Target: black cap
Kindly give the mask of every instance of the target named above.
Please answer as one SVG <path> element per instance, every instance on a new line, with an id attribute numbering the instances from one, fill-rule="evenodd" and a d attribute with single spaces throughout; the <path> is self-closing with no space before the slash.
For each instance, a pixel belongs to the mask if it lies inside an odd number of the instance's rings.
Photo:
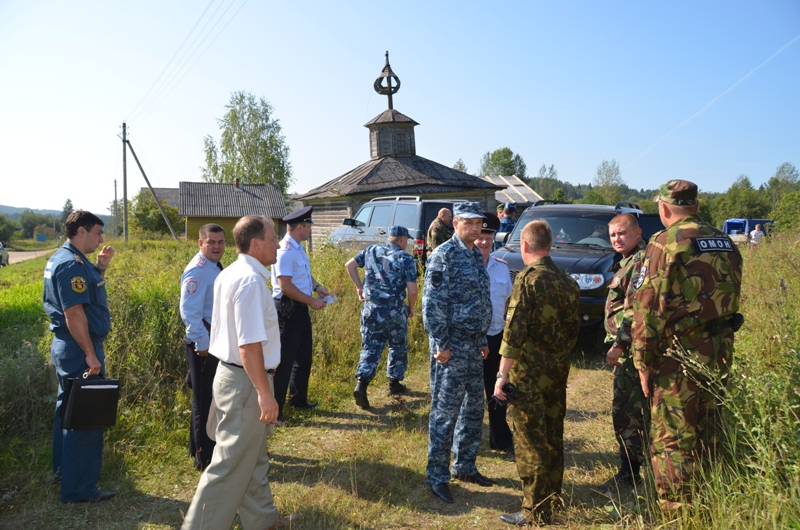
<path id="1" fill-rule="evenodd" d="M 291 224 L 301 223 L 304 222 L 313 224 L 312 218 L 313 206 L 307 206 L 288 215 L 281 219 L 283 220 L 281 221 Z"/>
<path id="2" fill-rule="evenodd" d="M 484 211 L 483 214 L 485 218 L 483 220 L 481 232 L 498 232 L 500 225 L 500 221 L 498 217 L 493 213 Z"/>

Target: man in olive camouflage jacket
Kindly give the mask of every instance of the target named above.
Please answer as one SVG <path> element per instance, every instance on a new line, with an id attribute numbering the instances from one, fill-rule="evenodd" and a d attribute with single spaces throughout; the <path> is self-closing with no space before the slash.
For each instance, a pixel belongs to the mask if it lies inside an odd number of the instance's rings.
<path id="1" fill-rule="evenodd" d="M 433 221 L 429 227 L 426 240 L 427 256 L 429 257 L 432 252 L 439 246 L 450 239 L 454 235 L 454 230 L 451 226 L 453 215 L 451 211 L 447 208 L 443 208 L 438 212 L 438 216 Z"/>
<path id="2" fill-rule="evenodd" d="M 506 328 L 500 352 L 502 357 L 493 395 L 504 401 L 507 397 L 504 386 L 508 381 L 517 387 L 510 407 L 514 430 L 515 457 L 523 491 L 523 503 L 521 512 L 504 514 L 499 518 L 506 523 L 523 526 L 531 522 L 548 523 L 561 493 L 564 468 L 563 432 L 566 409 L 566 387 L 570 365 L 569 354 L 576 342 L 580 327 L 579 312 L 580 289 L 575 281 L 555 264 L 549 256 L 553 235 L 546 221 L 538 220 L 528 224 L 521 233 L 521 254 L 526 267 L 516 277 L 509 303 Z"/>
<path id="3" fill-rule="evenodd" d="M 666 229 L 654 235 L 647 246 L 644 264 L 636 283 L 632 332 L 634 363 L 639 372 L 644 395 L 652 398 L 651 455 L 661 506 L 666 513 L 678 508 L 684 503 L 691 503 L 691 480 L 698 459 L 713 455 L 720 436 L 720 397 L 724 394 L 733 357 L 734 333 L 744 321 L 738 313 L 741 284 L 742 255 L 727 235 L 704 222 L 698 215 L 697 185 L 688 181 L 671 180 L 660 187 L 657 198 L 660 217 Z"/>
<path id="4" fill-rule="evenodd" d="M 645 462 L 645 452 L 646 428 L 649 424 L 649 406 L 642 392 L 638 374 L 630 355 L 632 306 L 635 292 L 634 285 L 641 269 L 646 244 L 642 239 L 642 231 L 635 216 L 631 214 L 621 214 L 614 217 L 608 224 L 611 245 L 624 257 L 615 266 L 615 273 L 610 285 L 605 308 L 606 343 L 613 343 L 607 354 L 607 363 L 614 368 L 612 418 L 615 435 L 619 446 L 619 470 L 611 480 L 600 486 L 600 490 L 612 490 L 617 484 L 632 485 L 641 483 L 640 468 Z"/>

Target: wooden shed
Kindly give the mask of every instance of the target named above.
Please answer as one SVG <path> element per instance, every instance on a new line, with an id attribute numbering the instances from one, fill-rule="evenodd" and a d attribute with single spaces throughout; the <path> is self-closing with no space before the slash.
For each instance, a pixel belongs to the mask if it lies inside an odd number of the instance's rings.
<path id="1" fill-rule="evenodd" d="M 260 184 L 230 184 L 195 182 L 179 182 L 179 215 L 186 217 L 186 233 L 189 240 L 196 238 L 201 226 L 208 223 L 216 223 L 223 227 L 226 233 L 226 240 L 232 242 L 233 227 L 240 218 L 247 215 L 263 215 L 273 220 L 276 233 L 281 237 L 285 232 L 285 224 L 280 220 L 287 215 L 287 209 L 280 190 L 276 186 Z"/>
<path id="2" fill-rule="evenodd" d="M 304 205 L 314 205 L 314 225 L 312 246 L 324 241 L 332 231 L 341 226 L 344 218 L 352 217 L 361 205 L 376 197 L 394 195 L 411 195 L 426 199 L 458 199 L 481 202 L 485 208 L 493 208 L 496 203 L 495 193 L 506 187 L 471 175 L 417 155 L 414 128 L 419 123 L 392 108 L 392 96 L 399 87 L 399 80 L 390 68 L 387 51 L 386 64 L 382 73 L 374 85 L 377 92 L 389 96 L 389 108 L 364 125 L 369 129 L 370 145 L 370 160 L 334 179 L 297 197 Z M 388 88 L 381 85 L 382 79 L 388 79 Z M 396 86 L 392 86 L 391 79 L 396 80 Z"/>

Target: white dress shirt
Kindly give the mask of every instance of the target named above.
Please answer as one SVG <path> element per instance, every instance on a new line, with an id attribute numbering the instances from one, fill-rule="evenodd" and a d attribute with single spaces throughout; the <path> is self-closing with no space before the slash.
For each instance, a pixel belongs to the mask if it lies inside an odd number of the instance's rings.
<path id="1" fill-rule="evenodd" d="M 496 335 L 503 330 L 505 323 L 505 318 L 506 312 L 505 307 L 506 301 L 510 295 L 512 290 L 512 284 L 508 267 L 506 262 L 490 255 L 486 268 L 488 274 L 490 278 L 490 295 L 492 306 L 492 320 L 487 335 L 492 336 Z"/>
<path id="2" fill-rule="evenodd" d="M 312 280 L 310 266 L 310 261 L 302 245 L 296 241 L 287 233 L 281 241 L 279 247 L 276 264 L 272 266 L 271 278 L 272 280 L 272 296 L 276 299 L 281 298 L 282 294 L 280 290 L 277 278 L 281 276 L 291 277 L 292 284 L 303 293 L 312 297 Z"/>
<path id="3" fill-rule="evenodd" d="M 257 259 L 245 254 L 240 254 L 237 260 L 219 274 L 214 285 L 214 299 L 209 352 L 222 361 L 235 364 L 242 365 L 239 347 L 246 344 L 261 343 L 265 369 L 274 369 L 280 362 L 280 335 L 277 314 L 267 284 L 270 272 Z"/>

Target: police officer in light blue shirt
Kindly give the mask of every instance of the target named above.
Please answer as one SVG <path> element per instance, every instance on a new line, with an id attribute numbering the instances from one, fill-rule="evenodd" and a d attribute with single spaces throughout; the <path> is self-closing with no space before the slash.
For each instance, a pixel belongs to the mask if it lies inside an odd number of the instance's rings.
<path id="1" fill-rule="evenodd" d="M 292 213 L 281 219 L 288 224 L 287 233 L 280 242 L 276 264 L 272 266 L 271 280 L 281 333 L 281 363 L 276 371 L 274 379 L 274 393 L 280 411 L 277 423 L 280 427 L 285 421 L 283 413 L 287 390 L 290 394 L 290 402 L 293 407 L 307 409 L 315 407 L 317 403 L 308 401 L 308 385 L 312 364 L 312 352 L 313 342 L 311 321 L 308 309 L 319 310 L 327 305 L 325 298 L 331 293 L 315 280 L 311 274 L 310 261 L 301 243 L 310 238 L 313 224 L 312 217 L 313 207 L 309 206 Z M 315 292 L 320 298 L 312 297 Z"/>
<path id="2" fill-rule="evenodd" d="M 202 470 L 207 467 L 212 457 L 215 442 L 208 437 L 206 425 L 212 400 L 213 381 L 218 361 L 213 355 L 208 356 L 210 326 L 213 303 L 213 289 L 214 283 L 222 268 L 220 261 L 225 250 L 225 233 L 223 228 L 216 224 L 210 223 L 202 226 L 199 231 L 198 245 L 200 250 L 185 268 L 181 280 L 180 314 L 186 329 L 186 334 L 183 340 L 189 371 L 189 378 L 193 397 L 189 446 L 190 454 L 194 459 L 195 469 Z"/>
<path id="3" fill-rule="evenodd" d="M 431 356 L 430 383 L 431 393 L 427 477 L 433 495 L 446 502 L 454 502 L 448 485 L 451 477 L 449 466 L 451 450 L 455 456 L 452 471 L 459 480 L 476 483 L 482 486 L 491 486 L 495 482 L 478 472 L 475 462 L 481 437 L 484 406 L 483 369 L 482 359 L 488 355 L 487 333 L 492 319 L 489 278 L 480 253 L 474 243 L 480 234 L 484 217 L 478 202 L 460 202 L 453 205 L 455 235 L 434 250 L 427 262 L 422 307 L 424 327 L 429 336 Z"/>
<path id="4" fill-rule="evenodd" d="M 53 466 L 56 479 L 61 481 L 61 502 L 99 502 L 115 497 L 115 492 L 101 492 L 97 486 L 100 476 L 104 430 L 100 429 L 70 431 L 61 428 L 61 409 L 67 379 L 91 375 L 104 375 L 104 355 L 103 342 L 110 330 L 110 313 L 108 307 L 105 283 L 105 272 L 114 254 L 113 247 L 103 246 L 94 265 L 85 256 L 94 252 L 103 241 L 103 221 L 92 213 L 79 210 L 69 215 L 65 223 L 67 242 L 48 260 L 44 273 L 43 306 L 51 322 L 49 327 L 54 336 L 51 348 L 51 358 L 57 372 L 58 388 L 53 436 Z"/>
<path id="5" fill-rule="evenodd" d="M 507 262 L 491 255 L 495 233 L 501 224 L 496 215 L 483 211 L 485 217 L 480 237 L 474 243 L 481 253 L 485 267 L 490 279 L 490 288 L 492 307 L 492 322 L 487 334 L 489 353 L 483 363 L 484 389 L 488 403 L 490 444 L 491 449 L 509 452 L 513 452 L 513 436 L 506 419 L 507 407 L 496 400 L 493 396 L 501 358 L 499 352 L 503 337 L 507 301 L 513 289 Z"/>

